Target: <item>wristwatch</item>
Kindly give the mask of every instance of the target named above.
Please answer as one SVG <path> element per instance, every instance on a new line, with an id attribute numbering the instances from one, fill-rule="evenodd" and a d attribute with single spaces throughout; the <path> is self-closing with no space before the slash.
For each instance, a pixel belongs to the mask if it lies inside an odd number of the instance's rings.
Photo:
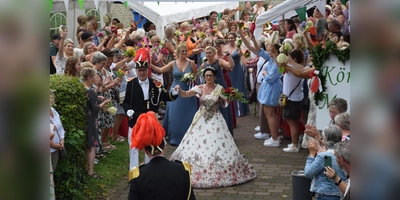
<path id="1" fill-rule="evenodd" d="M 333 183 L 337 186 L 339 186 L 342 181 L 341 177 L 339 180 L 340 181 Z"/>

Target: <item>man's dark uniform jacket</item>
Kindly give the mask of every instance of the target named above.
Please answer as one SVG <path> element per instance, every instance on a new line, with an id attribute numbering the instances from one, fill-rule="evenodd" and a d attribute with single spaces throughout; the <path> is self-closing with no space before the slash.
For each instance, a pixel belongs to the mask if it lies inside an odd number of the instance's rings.
<path id="1" fill-rule="evenodd" d="M 152 111 L 158 114 L 159 105 L 161 101 L 172 101 L 176 99 L 179 95 L 173 95 L 165 90 L 160 83 L 153 79 L 148 78 L 149 84 L 149 90 L 148 92 L 149 96 L 149 100 L 144 100 L 143 92 L 139 82 L 139 78 L 135 78 L 128 82 L 123 103 L 123 107 L 126 112 L 131 109 L 135 112 L 132 118 L 130 118 L 128 123 L 131 128 L 135 125 L 138 118 L 140 114 L 145 113 L 148 111 Z M 156 87 L 156 82 L 158 84 Z"/>
<path id="2" fill-rule="evenodd" d="M 149 163 L 133 168 L 129 173 L 129 185 L 130 189 L 128 199 L 133 200 L 196 200 L 191 184 L 190 175 L 191 171 L 188 163 L 177 161 L 170 161 L 162 156 L 156 156 L 151 159 Z"/>

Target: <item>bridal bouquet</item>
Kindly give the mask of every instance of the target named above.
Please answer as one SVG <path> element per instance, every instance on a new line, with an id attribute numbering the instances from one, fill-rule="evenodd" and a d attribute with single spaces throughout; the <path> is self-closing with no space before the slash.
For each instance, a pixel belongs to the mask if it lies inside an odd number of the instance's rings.
<path id="1" fill-rule="evenodd" d="M 187 82 L 194 81 L 196 77 L 194 73 L 190 72 L 186 73 L 185 73 L 181 79 L 181 82 Z"/>
<path id="2" fill-rule="evenodd" d="M 117 111 L 117 108 L 114 107 L 110 101 L 109 104 L 109 108 L 106 110 L 112 115 L 116 115 Z"/>
<path id="3" fill-rule="evenodd" d="M 222 96 L 223 94 L 226 98 L 227 96 L 228 101 L 231 101 L 235 99 L 243 103 L 248 103 L 248 100 L 244 98 L 243 99 L 244 95 L 241 91 L 240 93 L 237 88 L 229 87 L 223 90 L 222 91 Z"/>
<path id="4" fill-rule="evenodd" d="M 242 43 L 242 42 L 241 38 L 238 37 L 235 42 L 236 47 L 239 48 L 241 47 Z"/>

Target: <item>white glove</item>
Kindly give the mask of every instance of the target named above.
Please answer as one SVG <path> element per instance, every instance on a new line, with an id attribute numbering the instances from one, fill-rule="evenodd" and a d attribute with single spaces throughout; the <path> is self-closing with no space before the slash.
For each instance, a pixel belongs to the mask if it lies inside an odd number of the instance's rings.
<path id="1" fill-rule="evenodd" d="M 135 112 L 131 109 L 127 111 L 127 115 L 129 118 L 133 118 L 132 117 Z"/>
<path id="2" fill-rule="evenodd" d="M 179 93 L 179 89 L 177 89 L 173 88 L 171 92 L 173 96 L 174 95 L 178 95 Z"/>

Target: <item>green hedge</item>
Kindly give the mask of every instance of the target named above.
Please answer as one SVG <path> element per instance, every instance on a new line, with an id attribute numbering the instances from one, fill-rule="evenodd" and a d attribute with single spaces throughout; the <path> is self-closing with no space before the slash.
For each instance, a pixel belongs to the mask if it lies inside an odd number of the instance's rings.
<path id="1" fill-rule="evenodd" d="M 83 130 L 86 122 L 84 110 L 86 103 L 86 99 L 84 95 L 85 89 L 83 85 L 77 77 L 73 77 L 60 75 L 52 75 L 50 78 L 50 89 L 55 90 L 55 104 L 54 108 L 58 111 L 65 131 L 65 147 L 67 150 L 67 157 L 63 158 L 60 158 L 54 175 L 55 191 L 57 199 L 86 199 L 84 192 L 87 188 L 86 184 L 87 180 L 86 176 L 87 172 L 86 147 L 86 137 Z"/>

